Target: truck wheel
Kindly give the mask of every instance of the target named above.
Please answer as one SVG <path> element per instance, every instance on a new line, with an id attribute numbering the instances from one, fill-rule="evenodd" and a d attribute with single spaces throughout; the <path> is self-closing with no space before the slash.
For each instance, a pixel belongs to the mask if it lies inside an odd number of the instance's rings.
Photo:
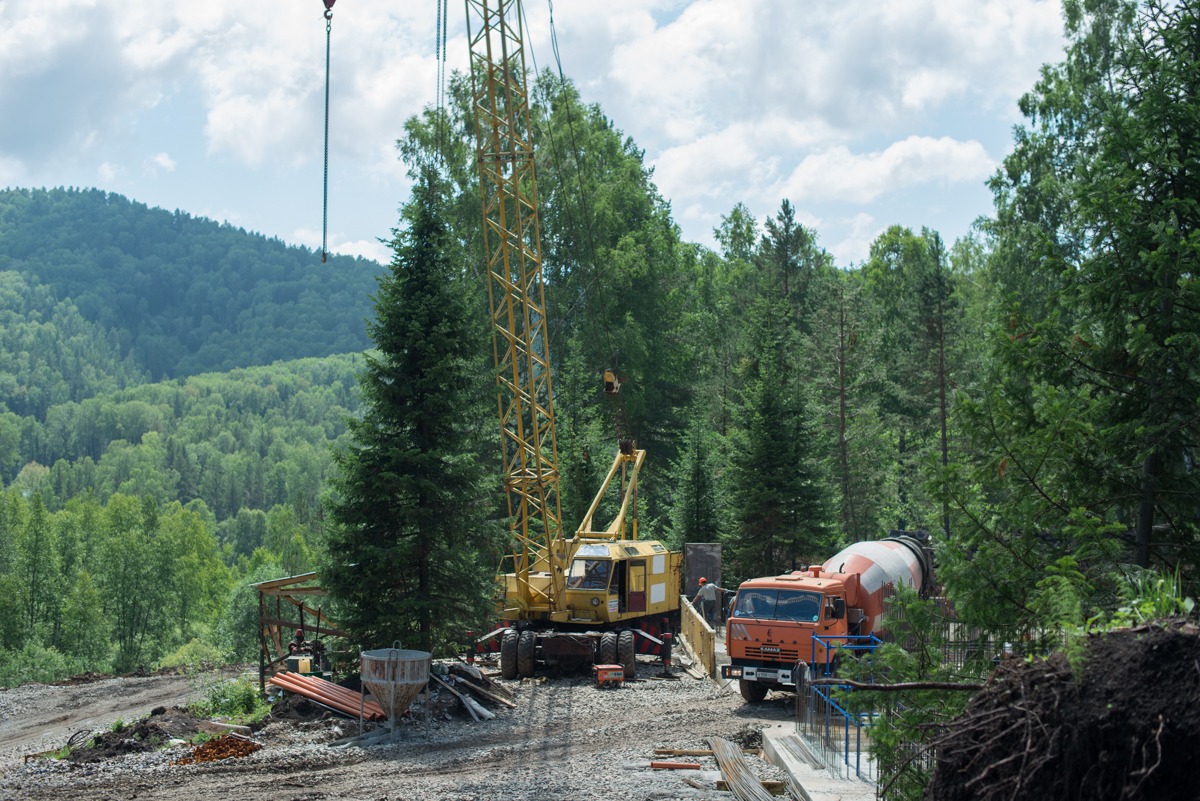
<path id="1" fill-rule="evenodd" d="M 617 663 L 623 667 L 625 680 L 636 678 L 636 650 L 633 630 L 622 630 L 617 637 Z"/>
<path id="2" fill-rule="evenodd" d="M 530 677 L 534 675 L 536 664 L 536 633 L 532 630 L 521 631 L 517 644 L 516 655 L 517 673 L 522 677 Z"/>
<path id="3" fill-rule="evenodd" d="M 604 632 L 601 636 L 599 646 L 599 658 L 598 660 L 600 664 L 617 664 L 618 636 L 616 632 Z"/>
<path id="4" fill-rule="evenodd" d="M 517 660 L 518 641 L 519 637 L 517 630 L 510 628 L 505 630 L 502 636 L 500 650 L 500 668 L 502 678 L 511 680 L 517 678 L 518 671 Z"/>
<path id="5" fill-rule="evenodd" d="M 764 700 L 768 692 L 768 688 L 764 685 L 756 681 L 748 681 L 742 678 L 739 682 L 739 691 L 746 702 L 753 703 L 757 703 Z"/>

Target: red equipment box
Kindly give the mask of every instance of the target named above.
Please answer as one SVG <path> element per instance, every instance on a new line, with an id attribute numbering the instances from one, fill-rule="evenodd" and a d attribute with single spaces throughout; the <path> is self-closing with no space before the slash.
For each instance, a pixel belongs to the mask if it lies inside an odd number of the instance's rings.
<path id="1" fill-rule="evenodd" d="M 593 666 L 593 674 L 594 682 L 596 687 L 617 687 L 622 686 L 624 679 L 624 671 L 622 665 L 610 664 L 597 664 Z"/>

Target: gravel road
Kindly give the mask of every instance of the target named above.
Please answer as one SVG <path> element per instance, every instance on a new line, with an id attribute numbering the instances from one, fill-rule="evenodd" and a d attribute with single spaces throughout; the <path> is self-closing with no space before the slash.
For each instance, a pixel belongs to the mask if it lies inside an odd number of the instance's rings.
<path id="1" fill-rule="evenodd" d="M 748 707 L 735 690 L 682 674 L 678 680 L 643 680 L 615 689 L 596 690 L 585 678 L 540 677 L 502 683 L 516 694 L 517 709 L 497 709 L 497 719 L 476 723 L 458 714 L 446 720 L 446 699 L 433 698 L 427 707 L 420 705 L 398 727 L 395 743 L 368 747 L 329 747 L 328 743 L 357 731 L 357 721 L 331 720 L 308 724 L 274 723 L 255 735 L 265 748 L 243 759 L 181 766 L 169 764 L 190 752 L 184 746 L 85 765 L 38 758 L 23 764 L 22 755 L 60 746 L 78 728 L 104 729 L 116 718 L 129 721 L 145 715 L 155 706 L 180 703 L 199 691 L 194 681 L 175 676 L 109 679 L 89 684 L 59 687 L 31 685 L 0 693 L 0 744 L 6 756 L 0 763 L 0 799 L 59 799 L 73 797 L 178 801 L 206 798 L 278 801 L 328 799 L 369 799 L 373 801 L 572 799 L 727 799 L 729 794 L 694 788 L 682 781 L 687 776 L 711 786 L 718 768 L 712 757 L 699 757 L 701 771 L 650 770 L 655 748 L 704 749 L 710 735 L 753 744 L 762 726 L 789 720 L 791 695 Z M 774 767 L 756 758 L 750 761 L 762 779 L 782 778 Z"/>

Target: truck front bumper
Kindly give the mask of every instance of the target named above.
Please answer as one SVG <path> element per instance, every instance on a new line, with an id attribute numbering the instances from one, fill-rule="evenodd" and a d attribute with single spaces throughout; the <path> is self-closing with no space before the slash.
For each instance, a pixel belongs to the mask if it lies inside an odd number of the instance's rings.
<path id="1" fill-rule="evenodd" d="M 721 674 L 723 678 L 730 679 L 736 678 L 742 680 L 756 682 L 767 685 L 778 685 L 795 686 L 793 671 L 789 668 L 744 666 L 733 664 L 721 665 Z"/>

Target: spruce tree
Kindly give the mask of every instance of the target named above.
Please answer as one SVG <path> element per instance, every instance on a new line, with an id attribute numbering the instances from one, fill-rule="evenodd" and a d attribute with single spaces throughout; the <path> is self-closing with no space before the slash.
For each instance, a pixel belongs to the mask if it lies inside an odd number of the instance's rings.
<path id="1" fill-rule="evenodd" d="M 487 417 L 483 390 L 485 343 L 471 300 L 476 294 L 453 255 L 458 252 L 443 217 L 443 189 L 431 168 L 421 173 L 392 242 L 394 257 L 374 299 L 375 318 L 367 327 L 377 349 L 368 354 L 359 380 L 364 404 L 363 417 L 349 421 L 351 445 L 336 455 L 335 498 L 330 501 L 331 525 L 322 582 L 339 603 L 338 622 L 364 647 L 381 647 L 400 639 L 404 646 L 436 651 L 444 650 L 485 619 L 496 566 L 492 549 L 495 523 L 490 520 L 485 482 L 490 476 L 478 456 L 484 445 L 480 423 Z"/>
<path id="2" fill-rule="evenodd" d="M 784 297 L 774 293 L 757 300 L 749 315 L 751 354 L 745 361 L 740 424 L 732 436 L 730 497 L 735 521 L 734 531 L 725 537 L 726 557 L 736 575 L 750 577 L 806 567 L 812 560 L 828 554 L 833 538 L 830 496 L 819 462 L 820 447 L 818 427 L 813 423 L 798 370 L 792 357 L 794 336 L 788 320 L 790 307 Z"/>

